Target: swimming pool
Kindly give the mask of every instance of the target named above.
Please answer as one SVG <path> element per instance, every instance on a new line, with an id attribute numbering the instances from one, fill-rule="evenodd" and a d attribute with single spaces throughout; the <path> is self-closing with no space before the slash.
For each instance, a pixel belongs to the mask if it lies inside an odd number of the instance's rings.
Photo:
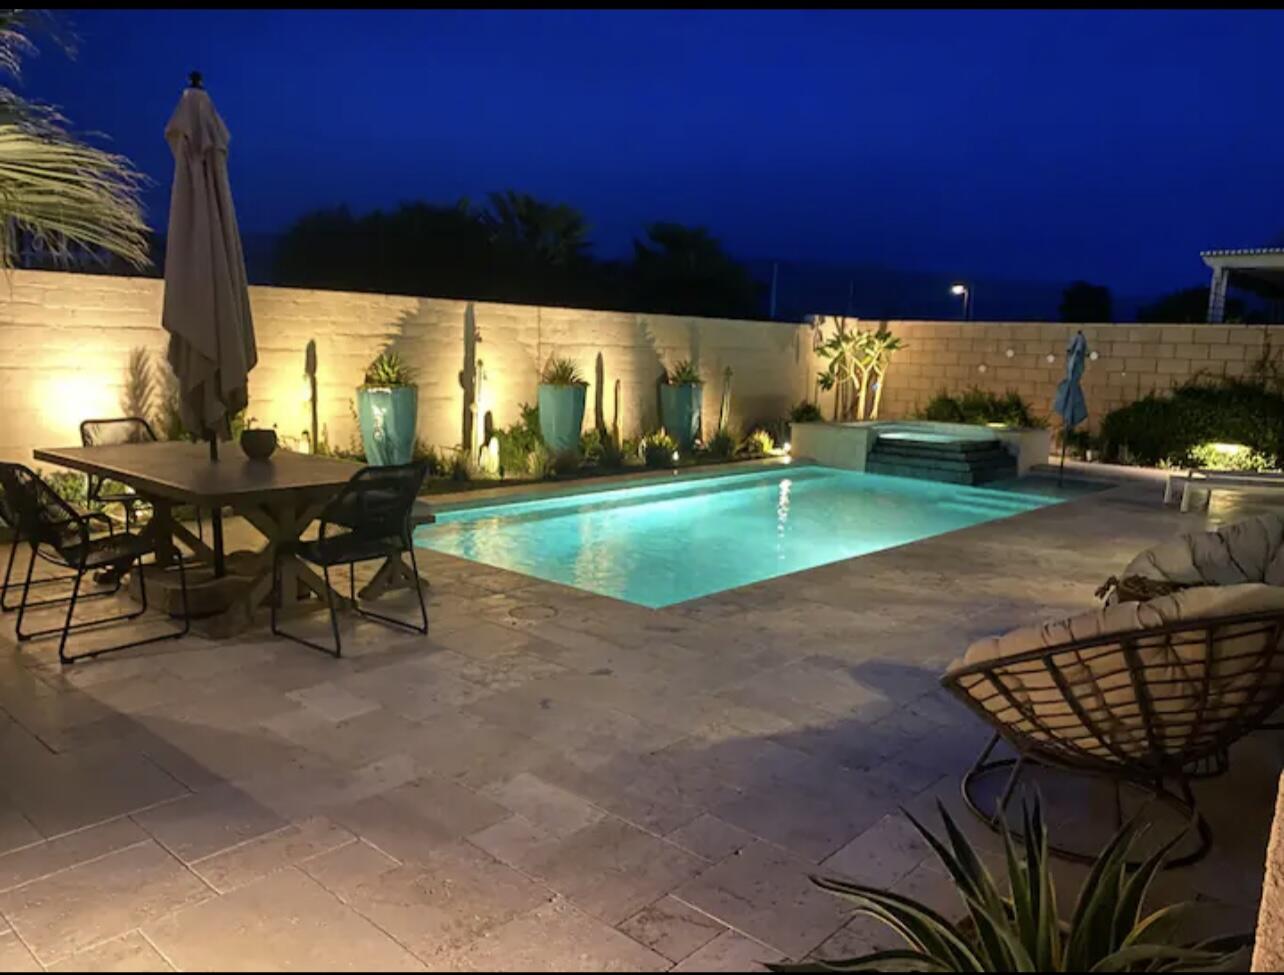
<path id="1" fill-rule="evenodd" d="M 422 527 L 415 538 L 419 546 L 653 608 L 658 608 L 785 574 L 865 554 L 1057 503 L 1061 499 L 1018 491 L 1002 491 L 866 474 L 813 465 L 689 480 L 680 480 L 526 502 L 498 504 L 440 513 L 436 525 Z"/>

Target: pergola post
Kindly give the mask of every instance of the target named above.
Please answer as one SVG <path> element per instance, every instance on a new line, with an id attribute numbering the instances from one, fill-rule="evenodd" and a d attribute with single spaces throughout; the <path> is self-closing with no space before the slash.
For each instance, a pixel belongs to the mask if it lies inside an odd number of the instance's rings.
<path id="1" fill-rule="evenodd" d="M 1214 266 L 1209 291 L 1209 299 L 1207 315 L 1207 323 L 1221 323 L 1224 319 L 1226 295 L 1229 275 L 1227 267 L 1222 266 Z"/>

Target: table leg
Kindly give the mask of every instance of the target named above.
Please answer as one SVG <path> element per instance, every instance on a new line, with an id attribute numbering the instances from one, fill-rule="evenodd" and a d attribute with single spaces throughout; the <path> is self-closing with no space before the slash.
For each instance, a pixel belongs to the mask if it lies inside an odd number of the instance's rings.
<path id="1" fill-rule="evenodd" d="M 271 563 L 275 548 L 280 544 L 297 540 L 323 507 L 321 503 L 299 503 L 283 501 L 240 509 L 239 513 L 267 538 L 269 543 L 263 573 L 252 586 L 252 592 L 257 594 L 260 588 L 259 582 L 266 577 L 266 593 L 271 591 Z M 297 557 L 288 557 L 281 560 L 281 577 L 282 609 L 298 604 L 313 593 L 324 602 L 327 592 L 326 584 L 322 576 Z M 330 590 L 337 606 L 346 606 L 349 600 Z"/>
<path id="2" fill-rule="evenodd" d="M 148 528 L 154 534 L 155 544 L 155 563 L 162 567 L 168 567 L 174 564 L 174 523 L 171 503 L 160 499 L 149 499 L 154 510 Z"/>

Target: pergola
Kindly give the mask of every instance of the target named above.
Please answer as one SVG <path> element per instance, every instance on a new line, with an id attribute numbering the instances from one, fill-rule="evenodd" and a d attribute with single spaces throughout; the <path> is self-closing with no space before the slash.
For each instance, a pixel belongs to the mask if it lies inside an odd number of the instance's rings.
<path id="1" fill-rule="evenodd" d="M 1202 261 L 1212 270 L 1207 319 L 1209 323 L 1221 323 L 1224 318 L 1227 287 L 1231 284 L 1277 300 L 1284 295 L 1284 247 L 1228 249 L 1201 252 Z"/>

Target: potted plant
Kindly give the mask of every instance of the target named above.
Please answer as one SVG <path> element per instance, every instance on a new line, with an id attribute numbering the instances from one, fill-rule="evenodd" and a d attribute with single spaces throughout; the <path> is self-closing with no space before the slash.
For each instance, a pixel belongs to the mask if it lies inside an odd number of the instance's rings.
<path id="1" fill-rule="evenodd" d="M 661 420 L 664 428 L 675 440 L 680 450 L 689 452 L 702 434 L 702 404 L 703 382 L 697 369 L 689 360 L 681 360 L 666 372 L 660 391 Z"/>
<path id="2" fill-rule="evenodd" d="M 384 351 L 367 368 L 363 384 L 357 390 L 357 403 L 360 429 L 367 462 L 372 465 L 387 465 L 404 464 L 411 461 L 416 440 L 417 388 L 413 371 L 396 352 Z"/>
<path id="3" fill-rule="evenodd" d="M 585 410 L 587 383 L 579 372 L 576 363 L 570 359 L 550 357 L 542 370 L 538 392 L 539 430 L 545 444 L 554 455 L 578 451 Z"/>

